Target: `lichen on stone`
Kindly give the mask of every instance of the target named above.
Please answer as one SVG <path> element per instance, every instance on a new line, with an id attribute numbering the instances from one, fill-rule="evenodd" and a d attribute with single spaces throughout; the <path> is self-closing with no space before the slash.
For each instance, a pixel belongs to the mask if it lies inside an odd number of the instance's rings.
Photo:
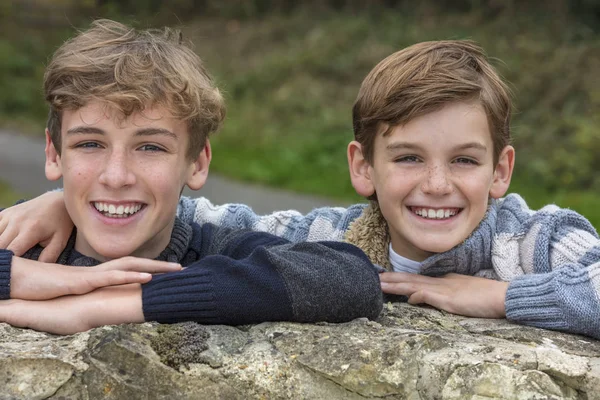
<path id="1" fill-rule="evenodd" d="M 150 343 L 155 352 L 157 353 L 164 364 L 178 370 L 181 366 L 186 367 L 191 363 L 198 362 L 200 358 L 200 354 L 209 348 L 207 342 L 210 335 L 206 328 L 194 322 L 186 322 L 172 325 L 159 325 L 156 330 L 157 334 L 151 338 Z"/>

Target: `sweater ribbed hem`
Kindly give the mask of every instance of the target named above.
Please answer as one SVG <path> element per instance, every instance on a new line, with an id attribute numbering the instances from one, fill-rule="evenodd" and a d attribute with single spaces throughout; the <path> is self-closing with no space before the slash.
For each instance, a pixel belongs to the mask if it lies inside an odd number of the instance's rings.
<path id="1" fill-rule="evenodd" d="M 194 321 L 206 324 L 217 323 L 219 316 L 215 299 L 210 270 L 187 273 L 184 280 L 177 276 L 178 272 L 154 276 L 152 280 L 142 286 L 142 300 L 144 317 L 146 321 L 156 321 L 162 323 L 174 323 L 184 321 Z"/>
<path id="2" fill-rule="evenodd" d="M 519 277 L 510 282 L 505 301 L 506 314 L 506 318 L 511 321 L 521 324 L 529 325 L 549 329 L 566 329 L 568 325 L 558 300 L 554 282 L 555 276 L 551 273 L 545 274 L 532 274 Z"/>
<path id="3" fill-rule="evenodd" d="M 0 250 L 0 300 L 5 300 L 10 298 L 10 285 L 11 271 L 12 259 L 14 255 L 13 251 L 7 250 Z"/>

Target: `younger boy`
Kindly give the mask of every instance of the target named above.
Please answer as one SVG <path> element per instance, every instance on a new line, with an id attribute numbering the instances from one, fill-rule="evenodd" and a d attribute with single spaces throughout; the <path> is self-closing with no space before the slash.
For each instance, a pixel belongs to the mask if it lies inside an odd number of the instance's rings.
<path id="1" fill-rule="evenodd" d="M 292 240 L 344 239 L 362 248 L 373 262 L 392 271 L 381 274 L 382 290 L 387 293 L 407 296 L 410 303 L 425 303 L 457 314 L 508 319 L 517 323 L 600 337 L 600 239 L 589 221 L 574 212 L 550 205 L 537 212 L 529 209 L 522 198 L 515 194 L 502 198 L 508 189 L 514 165 L 515 153 L 510 143 L 511 103 L 507 87 L 490 64 L 482 49 L 471 41 L 440 41 L 416 44 L 391 55 L 379 63 L 363 81 L 353 111 L 354 140 L 348 145 L 348 158 L 352 183 L 358 193 L 370 199 L 370 204 L 353 206 L 347 209 L 334 208 L 316 209 L 305 216 L 292 212 L 284 212 L 262 217 L 256 216 L 246 207 L 238 205 L 213 206 L 205 199 L 181 199 L 180 212 L 184 219 L 277 232 Z"/>
<path id="2" fill-rule="evenodd" d="M 214 324 L 245 324 L 276 320 L 341 322 L 360 317 L 376 318 L 382 306 L 377 270 L 362 252 L 352 245 L 335 242 L 293 244 L 272 234 L 181 222 L 176 216 L 178 200 L 184 185 L 197 190 L 205 183 L 211 156 L 208 136 L 219 128 L 226 113 L 222 98 L 198 58 L 173 31 L 136 31 L 118 23 L 103 19 L 59 48 L 45 71 L 44 90 L 51 109 L 46 132 L 46 176 L 52 180 L 64 178 L 64 203 L 75 228 L 58 264 L 90 267 L 103 263 L 95 271 L 116 269 L 167 272 L 148 280 L 144 275 L 72 287 L 74 277 L 84 280 L 91 275 L 83 268 L 68 274 L 63 266 L 42 267 L 38 262 L 15 257 L 9 250 L 0 250 L 0 322 L 56 333 L 71 333 L 106 324 L 150 321 L 168 322 L 191 321 Z M 36 260 L 41 248 L 31 248 L 24 256 Z M 164 265 L 148 258 L 183 265 Z"/>

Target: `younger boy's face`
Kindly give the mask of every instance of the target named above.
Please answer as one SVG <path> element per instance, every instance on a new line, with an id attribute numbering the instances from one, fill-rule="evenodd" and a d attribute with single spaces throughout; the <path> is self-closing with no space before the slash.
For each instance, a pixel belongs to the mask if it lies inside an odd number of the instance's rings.
<path id="1" fill-rule="evenodd" d="M 360 194 L 366 196 L 376 193 L 382 213 L 388 224 L 393 250 L 401 255 L 420 262 L 434 253 L 444 252 L 459 244 L 471 234 L 485 216 L 489 197 L 497 198 L 503 196 L 508 188 L 514 160 L 514 149 L 508 145 L 502 152 L 497 167 L 493 161 L 493 144 L 485 112 L 479 103 L 453 103 L 439 110 L 414 119 L 404 126 L 397 126 L 386 136 L 380 135 L 375 139 L 373 162 L 371 166 L 363 159 L 357 174 L 352 174 L 353 184 Z M 356 141 L 353 146 L 360 146 Z M 353 144 L 349 148 L 350 155 Z"/>
<path id="2" fill-rule="evenodd" d="M 76 249 L 83 254 L 96 258 L 102 261 L 130 255 L 149 258 L 155 258 L 169 243 L 180 193 L 185 184 L 196 190 L 204 184 L 210 160 L 210 149 L 208 145 L 196 160 L 189 160 L 186 156 L 189 138 L 186 123 L 173 117 L 165 108 L 158 106 L 132 115 L 126 119 L 119 119 L 117 114 L 101 102 L 92 102 L 77 110 L 66 110 L 62 112 L 62 148 L 59 156 L 47 134 L 46 157 L 46 176 L 53 181 L 63 176 L 65 205 L 77 229 Z"/>

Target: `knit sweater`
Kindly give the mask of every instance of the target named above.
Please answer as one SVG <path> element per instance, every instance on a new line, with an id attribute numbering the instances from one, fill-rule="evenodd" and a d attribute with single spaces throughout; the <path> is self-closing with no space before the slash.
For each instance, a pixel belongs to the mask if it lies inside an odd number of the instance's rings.
<path id="1" fill-rule="evenodd" d="M 377 270 L 359 249 L 346 243 L 332 242 L 291 243 L 287 240 L 267 233 L 220 227 L 209 224 L 186 224 L 176 219 L 170 243 L 156 259 L 180 263 L 186 268 L 181 271 L 157 275 L 148 283 L 142 285 L 142 301 L 145 320 L 167 323 L 194 321 L 209 324 L 226 324 L 235 325 L 284 320 L 302 322 L 345 322 L 359 317 L 376 318 L 382 307 L 382 299 Z M 64 265 L 85 266 L 98 265 L 99 261 L 81 254 L 74 249 L 75 232 L 57 262 Z M 10 292 L 10 267 L 13 253 L 0 249 L 0 299 L 7 299 Z M 37 245 L 25 254 L 26 258 L 37 259 L 42 249 Z"/>
<path id="2" fill-rule="evenodd" d="M 511 194 L 504 198 L 492 202 L 482 222 L 469 238 L 449 251 L 433 255 L 422 263 L 421 274 L 435 276 L 452 273 L 481 276 L 510 282 L 505 301 L 507 319 L 522 324 L 583 334 L 600 339 L 600 240 L 595 230 L 585 218 L 575 212 L 552 205 L 547 206 L 538 211 L 531 210 L 519 195 Z M 374 263 L 390 269 L 388 248 L 389 236 L 386 223 L 376 203 L 356 205 L 346 208 L 318 208 L 304 216 L 296 211 L 285 211 L 258 217 L 248 206 L 233 204 L 214 207 L 206 198 L 182 198 L 178 213 L 186 220 L 215 223 L 224 226 L 242 227 L 269 232 L 293 241 L 308 240 L 345 240 L 360 247 Z"/>

